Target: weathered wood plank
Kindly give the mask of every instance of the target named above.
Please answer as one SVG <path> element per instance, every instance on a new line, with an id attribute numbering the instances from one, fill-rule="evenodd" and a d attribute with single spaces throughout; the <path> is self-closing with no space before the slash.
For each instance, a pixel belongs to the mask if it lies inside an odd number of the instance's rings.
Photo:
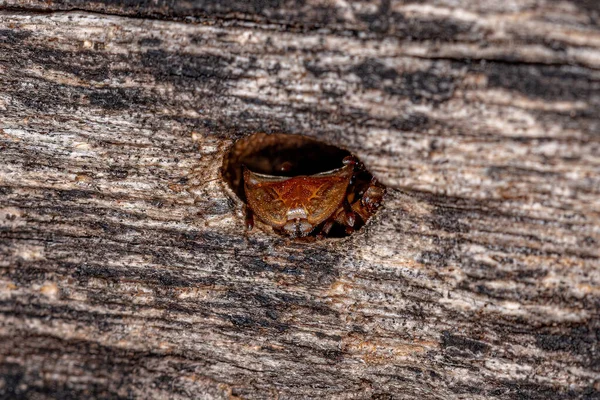
<path id="1" fill-rule="evenodd" d="M 319 397 L 336 398 L 597 398 L 600 394 L 600 116 L 600 30 L 594 2 L 451 2 L 404 3 L 334 2 L 315 8 L 317 2 L 177 2 L 173 6 L 115 2 L 20 2 L 0 13 L 0 393 L 7 398 L 222 398 Z M 229 197 L 218 172 L 223 154 L 233 140 L 257 131 L 307 134 L 353 151 L 390 188 L 385 207 L 362 232 L 342 240 L 296 243 L 263 231 L 244 232 L 241 205 Z M 168 20 L 193 16 L 194 24 Z M 122 15 L 86 14 L 82 9 Z"/>

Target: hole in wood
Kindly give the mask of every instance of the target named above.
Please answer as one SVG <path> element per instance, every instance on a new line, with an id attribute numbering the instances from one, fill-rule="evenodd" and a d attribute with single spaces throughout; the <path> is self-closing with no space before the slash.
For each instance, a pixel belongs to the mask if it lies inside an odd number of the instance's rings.
<path id="1" fill-rule="evenodd" d="M 380 207 L 386 189 L 365 168 L 361 161 L 346 150 L 300 135 L 258 133 L 236 142 L 225 156 L 222 168 L 223 176 L 232 190 L 245 204 L 247 229 L 252 229 L 254 225 L 265 225 L 278 234 L 293 238 L 312 237 L 320 238 L 331 237 L 345 237 L 360 229 Z"/>

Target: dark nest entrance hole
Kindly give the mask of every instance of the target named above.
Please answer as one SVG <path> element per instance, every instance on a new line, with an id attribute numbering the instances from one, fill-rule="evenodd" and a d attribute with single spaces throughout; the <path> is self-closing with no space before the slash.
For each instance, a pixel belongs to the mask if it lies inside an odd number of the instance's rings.
<path id="1" fill-rule="evenodd" d="M 307 236 L 321 237 L 344 237 L 361 228 L 379 207 L 385 190 L 352 154 L 348 151 L 302 135 L 258 133 L 237 141 L 225 155 L 222 167 L 223 177 L 231 189 L 246 206 L 248 215 L 255 215 L 249 206 L 244 183 L 244 168 L 278 182 L 297 177 L 313 176 L 341 169 L 350 162 L 353 166 L 353 173 L 348 185 L 346 194 L 334 213 L 327 220 L 317 223 Z M 275 232 L 288 236 L 284 230 L 270 224 Z M 290 205 L 280 201 L 283 208 Z M 326 201 L 326 193 L 321 200 Z M 297 179 L 289 182 L 302 182 Z M 267 222 L 260 219 L 262 223 Z"/>

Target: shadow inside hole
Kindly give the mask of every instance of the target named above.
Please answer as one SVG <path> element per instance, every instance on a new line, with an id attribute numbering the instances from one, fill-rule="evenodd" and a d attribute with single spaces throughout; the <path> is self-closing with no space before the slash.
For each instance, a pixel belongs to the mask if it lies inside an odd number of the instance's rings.
<path id="1" fill-rule="evenodd" d="M 222 167 L 223 176 L 230 188 L 246 204 L 246 195 L 244 190 L 243 173 L 244 166 L 253 172 L 266 175 L 291 177 L 312 175 L 337 169 L 342 167 L 344 158 L 352 155 L 349 151 L 330 145 L 326 144 L 305 136 L 286 134 L 270 134 L 258 133 L 237 141 L 225 156 Z M 371 184 L 372 175 L 367 170 L 361 170 L 354 173 L 347 198 L 349 202 L 356 202 L 367 191 Z M 350 234 L 344 225 L 335 223 L 326 237 L 344 237 Z M 363 219 L 359 218 L 353 230 L 359 230 L 369 217 Z M 325 224 L 321 223 L 310 235 L 315 236 Z"/>

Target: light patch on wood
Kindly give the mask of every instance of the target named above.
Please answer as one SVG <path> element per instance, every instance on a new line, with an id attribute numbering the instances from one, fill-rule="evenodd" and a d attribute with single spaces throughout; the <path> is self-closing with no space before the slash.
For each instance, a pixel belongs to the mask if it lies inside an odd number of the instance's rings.
<path id="1" fill-rule="evenodd" d="M 0 299 L 4 300 L 8 300 L 11 296 L 11 292 L 18 290 L 17 286 L 14 282 L 1 279 L 0 280 Z"/>
<path id="2" fill-rule="evenodd" d="M 495 360 L 489 360 L 484 362 L 485 368 L 493 372 L 495 376 L 499 376 L 511 379 L 524 379 L 528 377 L 533 371 L 533 367 L 526 365 L 522 365 L 503 360 L 497 359 Z"/>
<path id="3" fill-rule="evenodd" d="M 52 282 L 45 282 L 41 287 L 39 290 L 41 294 L 48 298 L 48 299 L 55 300 L 58 298 L 59 294 L 59 289 L 56 283 Z"/>
<path id="4" fill-rule="evenodd" d="M 43 246 L 27 245 L 14 246 L 14 256 L 22 260 L 30 262 L 36 261 L 40 261 L 45 259 L 45 250 Z"/>
<path id="5" fill-rule="evenodd" d="M 387 364 L 409 359 L 413 356 L 417 356 L 438 346 L 436 342 L 418 342 L 414 343 L 377 339 L 370 340 L 357 335 L 353 335 L 342 338 L 341 348 L 344 352 L 356 357 L 360 357 L 366 364 L 371 365 Z"/>
<path id="6" fill-rule="evenodd" d="M 480 101 L 492 104 L 516 107 L 526 110 L 538 110 L 558 112 L 573 112 L 585 110 L 591 106 L 583 101 L 556 101 L 552 102 L 547 100 L 536 100 L 523 95 L 518 95 L 513 92 L 501 89 L 488 89 L 486 90 L 480 90 L 475 93 L 466 92 L 464 95 L 468 97 L 473 96 Z"/>

